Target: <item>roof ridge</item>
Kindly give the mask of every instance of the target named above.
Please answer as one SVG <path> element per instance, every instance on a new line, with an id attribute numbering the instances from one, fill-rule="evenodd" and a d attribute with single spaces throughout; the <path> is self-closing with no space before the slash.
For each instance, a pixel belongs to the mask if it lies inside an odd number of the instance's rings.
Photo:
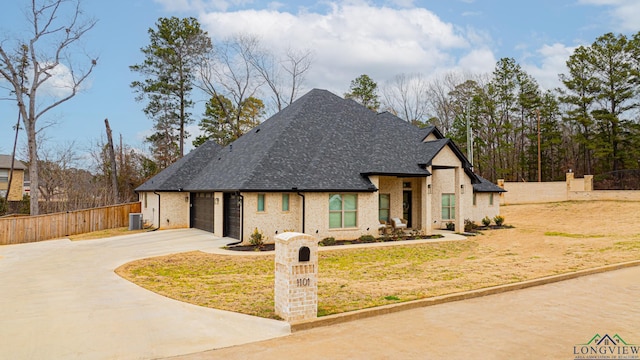
<path id="1" fill-rule="evenodd" d="M 285 111 L 288 107 L 291 113 L 286 115 L 296 114 L 300 112 L 304 109 L 303 104 L 309 101 L 310 95 L 323 90 L 313 89 L 304 96 L 298 99 L 298 104 L 296 104 L 297 108 L 291 109 L 289 105 L 281 111 Z M 271 141 L 257 161 L 258 164 L 262 164 L 265 158 L 271 159 L 270 152 L 280 143 L 280 139 L 277 138 Z M 251 183 L 262 169 L 258 166 L 255 166 L 241 184 L 240 188 L 246 188 L 248 183 Z M 296 116 L 282 116 L 282 121 L 285 123 L 279 135 L 286 133 L 296 122 L 294 120 Z M 256 133 L 261 130 L 260 126 L 262 126 L 266 121 L 272 119 L 270 118 L 264 121 L 250 131 Z"/>

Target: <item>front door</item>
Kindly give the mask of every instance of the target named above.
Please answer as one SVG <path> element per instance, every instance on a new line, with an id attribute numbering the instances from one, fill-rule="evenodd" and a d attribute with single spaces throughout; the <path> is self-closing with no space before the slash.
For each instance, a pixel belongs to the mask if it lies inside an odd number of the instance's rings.
<path id="1" fill-rule="evenodd" d="M 404 190 L 406 191 L 403 191 L 403 218 L 407 220 L 407 227 L 410 228 L 412 227 L 412 191 L 408 190 Z"/>

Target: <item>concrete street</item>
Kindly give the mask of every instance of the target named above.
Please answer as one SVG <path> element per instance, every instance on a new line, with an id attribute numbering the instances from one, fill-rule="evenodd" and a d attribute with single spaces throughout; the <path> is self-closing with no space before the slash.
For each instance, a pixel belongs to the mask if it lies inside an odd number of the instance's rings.
<path id="1" fill-rule="evenodd" d="M 613 336 L 617 334 L 627 343 L 640 347 L 640 267 L 633 267 L 531 288 L 478 298 L 411 310 L 298 332 L 287 337 L 173 358 L 172 360 L 243 359 L 279 360 L 284 359 L 543 359 L 576 359 L 574 351 L 581 352 L 581 345 L 574 350 L 575 345 L 587 343 L 596 334 Z M 623 359 L 639 359 L 637 355 Z"/>

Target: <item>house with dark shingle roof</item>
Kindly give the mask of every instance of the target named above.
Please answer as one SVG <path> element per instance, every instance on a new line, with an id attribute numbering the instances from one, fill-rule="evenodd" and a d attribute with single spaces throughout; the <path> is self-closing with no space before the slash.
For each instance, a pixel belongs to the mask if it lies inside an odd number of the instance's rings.
<path id="1" fill-rule="evenodd" d="M 499 213 L 499 201 L 489 203 L 489 199 L 504 190 L 473 173 L 471 165 L 455 144 L 434 127 L 418 128 L 387 112 L 378 114 L 351 100 L 346 100 L 327 91 L 314 89 L 226 147 L 208 141 L 136 189 L 142 203 L 143 219 L 159 228 L 196 227 L 223 236 L 248 242 L 250 234 L 257 228 L 272 241 L 276 234 L 286 231 L 305 232 L 321 238 L 353 239 L 365 234 L 377 235 L 382 222 L 389 222 L 394 218 L 404 218 L 408 228 L 419 230 L 427 234 L 451 221 L 458 231 L 463 231 L 465 218 L 479 221 L 485 216 L 493 217 Z"/>

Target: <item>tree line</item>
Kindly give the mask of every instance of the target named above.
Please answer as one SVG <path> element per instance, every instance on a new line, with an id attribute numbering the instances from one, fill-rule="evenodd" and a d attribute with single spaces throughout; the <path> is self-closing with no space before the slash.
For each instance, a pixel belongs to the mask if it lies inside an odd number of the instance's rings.
<path id="1" fill-rule="evenodd" d="M 214 41 L 195 18 L 161 18 L 148 30 L 149 44 L 141 48 L 145 60 L 129 67 L 140 78 L 130 84 L 138 100 L 145 103 L 143 111 L 153 123 L 153 132 L 146 140 L 150 147 L 149 157 L 122 143 L 117 147 L 101 142 L 92 149 L 94 171 L 78 170 L 66 149 L 54 156 L 39 148 L 43 116 L 75 96 L 98 63 L 97 57 L 81 56 L 81 38 L 95 26 L 96 19 L 84 18 L 80 0 L 31 1 L 25 14 L 32 31 L 26 38 L 7 39 L 0 43 L 0 85 L 7 95 L 1 99 L 17 103 L 16 140 L 18 131 L 23 129 L 27 135 L 26 154 L 32 189 L 31 214 L 39 214 L 38 204 L 41 195 L 47 203 L 62 197 L 72 202 L 101 205 L 135 198 L 134 188 L 184 155 L 189 126 L 198 121 L 200 133 L 192 142 L 195 147 L 210 139 L 222 145 L 230 143 L 264 120 L 267 115 L 281 110 L 299 97 L 306 75 L 313 63 L 313 52 L 308 49 L 289 49 L 280 53 L 265 46 L 257 35 L 241 34 Z M 637 169 L 640 165 L 640 124 L 638 120 L 640 65 L 640 32 L 630 37 L 608 33 L 597 38 L 592 44 L 578 47 L 567 60 L 567 72 L 559 74 L 560 88 L 544 90 L 513 58 L 500 59 L 490 74 L 449 73 L 434 78 L 421 73 L 399 74 L 379 86 L 367 74 L 354 79 L 345 97 L 353 99 L 375 111 L 388 111 L 418 126 L 435 125 L 469 155 L 477 173 L 494 181 L 499 178 L 511 181 L 560 180 L 569 169 L 578 175 L 597 174 L 626 169 Z M 38 90 L 52 78 L 52 70 L 59 66 L 70 69 L 70 83 L 64 96 L 54 97 Z M 193 114 L 195 103 L 203 98 L 205 104 L 203 114 Z M 73 192 L 83 188 L 82 202 Z M 78 184 L 73 190 L 68 184 Z"/>
<path id="2" fill-rule="evenodd" d="M 428 81 L 424 74 L 401 74 L 379 87 L 369 76 L 363 75 L 351 82 L 350 91 L 345 95 L 376 111 L 389 111 L 418 126 L 435 125 L 448 137 L 452 138 L 469 157 L 477 173 L 491 180 L 504 179 L 511 181 L 562 180 L 566 171 L 573 171 L 578 175 L 607 173 L 640 168 L 640 121 L 638 110 L 640 103 L 640 33 L 628 37 L 622 34 L 607 33 L 599 37 L 590 45 L 577 47 L 566 61 L 567 72 L 559 74 L 560 88 L 544 90 L 513 58 L 500 58 L 491 74 L 472 74 L 450 73 Z"/>

